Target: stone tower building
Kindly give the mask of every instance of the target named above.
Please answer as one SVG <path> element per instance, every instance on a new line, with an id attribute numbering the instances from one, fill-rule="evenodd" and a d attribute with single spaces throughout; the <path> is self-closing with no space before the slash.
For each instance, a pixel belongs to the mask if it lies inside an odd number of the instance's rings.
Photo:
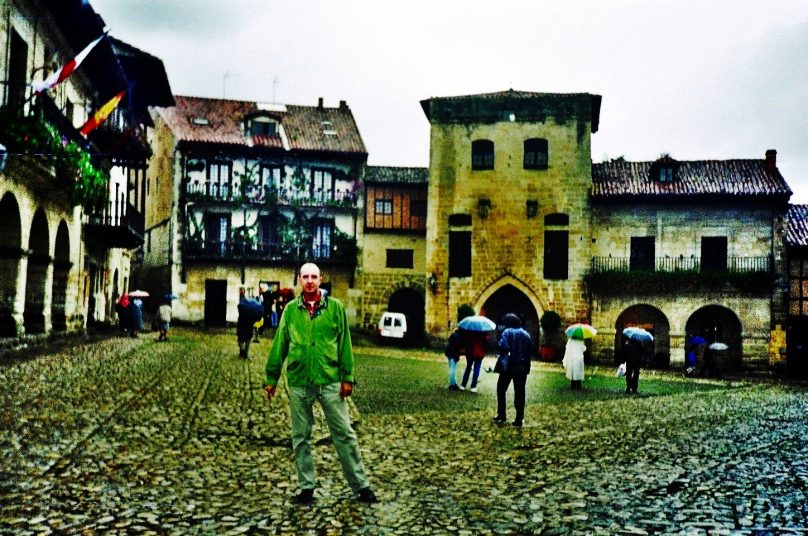
<path id="1" fill-rule="evenodd" d="M 426 330 L 429 335 L 444 337 L 455 324 L 457 308 L 465 303 L 495 320 L 508 311 L 522 315 L 528 330 L 535 336 L 544 310 L 558 311 L 564 323 L 588 319 L 588 306 L 583 280 L 591 259 L 589 197 L 591 182 L 591 134 L 598 130 L 601 96 L 588 94 L 550 94 L 509 90 L 497 93 L 428 99 L 420 103 L 431 125 L 426 252 L 426 278 L 432 282 L 426 296 Z"/>

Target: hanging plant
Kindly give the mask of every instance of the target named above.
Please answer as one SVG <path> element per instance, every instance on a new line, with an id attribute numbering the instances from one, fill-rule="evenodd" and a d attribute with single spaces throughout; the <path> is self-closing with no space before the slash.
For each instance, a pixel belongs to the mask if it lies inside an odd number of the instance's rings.
<path id="1" fill-rule="evenodd" d="M 31 114 L 25 115 L 5 107 L 0 110 L 0 142 L 6 145 L 10 153 L 41 157 L 51 159 L 58 179 L 70 186 L 73 205 L 81 205 L 88 213 L 103 208 L 108 200 L 108 173 L 93 164 L 90 154 L 74 141 L 67 141 L 56 128 L 44 120 L 41 110 L 35 108 Z"/>

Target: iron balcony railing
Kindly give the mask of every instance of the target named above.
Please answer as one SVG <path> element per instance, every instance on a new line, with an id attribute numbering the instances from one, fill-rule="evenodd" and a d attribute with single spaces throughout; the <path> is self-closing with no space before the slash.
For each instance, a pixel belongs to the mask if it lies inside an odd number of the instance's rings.
<path id="1" fill-rule="evenodd" d="M 238 239 L 222 241 L 216 240 L 201 240 L 185 239 L 184 257 L 188 260 L 245 262 L 304 262 L 308 260 L 325 260 L 337 263 L 351 264 L 355 262 L 355 249 L 351 248 L 336 249 L 330 244 L 314 244 L 294 245 L 272 242 L 246 243 Z"/>
<path id="2" fill-rule="evenodd" d="M 352 208 L 356 208 L 357 196 L 353 191 L 345 189 L 329 190 L 317 189 L 311 190 L 307 189 L 303 190 L 282 188 L 278 189 L 267 187 L 250 187 L 243 193 L 238 189 L 234 189 L 228 184 L 220 184 L 191 181 L 186 184 L 186 193 L 189 201 L 199 201 L 237 203 L 268 204 L 273 205 L 278 204 L 302 206 L 332 206 Z"/>
<path id="3" fill-rule="evenodd" d="M 771 256 L 732 256 L 716 259 L 705 259 L 693 256 L 687 257 L 682 256 L 676 257 L 668 256 L 651 258 L 647 257 L 593 257 L 591 263 L 591 273 L 639 271 L 670 272 L 688 271 L 693 272 L 715 272 L 748 273 L 752 272 L 771 273 L 773 269 L 773 261 Z"/>
<path id="4" fill-rule="evenodd" d="M 87 230 L 89 234 L 111 247 L 135 248 L 143 243 L 145 228 L 145 218 L 131 203 L 122 200 L 116 203 L 111 202 L 102 210 L 89 214 L 87 218 Z"/>

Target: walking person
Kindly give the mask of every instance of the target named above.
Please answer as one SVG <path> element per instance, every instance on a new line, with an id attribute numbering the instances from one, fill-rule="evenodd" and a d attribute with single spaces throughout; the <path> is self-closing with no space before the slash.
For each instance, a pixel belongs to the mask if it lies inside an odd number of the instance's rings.
<path id="1" fill-rule="evenodd" d="M 130 314 L 130 321 L 129 328 L 131 337 L 137 337 L 138 332 L 143 329 L 143 324 L 142 301 L 140 298 L 135 298 L 131 300 L 129 308 Z"/>
<path id="2" fill-rule="evenodd" d="M 466 353 L 466 366 L 459 390 L 465 390 L 471 376 L 470 392 L 477 393 L 477 385 L 480 373 L 482 362 L 485 355 L 485 346 L 488 337 L 487 333 L 477 331 L 461 330 L 463 343 Z"/>
<path id="3" fill-rule="evenodd" d="M 158 325 L 159 335 L 157 341 L 166 341 L 168 338 L 168 333 L 172 314 L 172 310 L 170 301 L 164 301 L 158 308 L 156 318 Z"/>
<path id="4" fill-rule="evenodd" d="M 130 301 L 128 295 L 124 293 L 115 305 L 115 310 L 118 316 L 119 327 L 119 331 L 122 336 L 126 336 L 131 322 Z"/>
<path id="5" fill-rule="evenodd" d="M 506 393 L 509 385 L 513 381 L 514 391 L 515 419 L 511 424 L 517 428 L 523 425 L 525 405 L 525 387 L 531 364 L 532 338 L 522 327 L 521 321 L 517 315 L 510 313 L 503 316 L 503 322 L 506 327 L 501 336 L 499 343 L 499 355 L 497 365 L 494 370 L 500 372 L 497 384 L 497 414 L 492 421 L 497 424 L 503 424 L 507 421 L 506 402 Z"/>
<path id="6" fill-rule="evenodd" d="M 445 353 L 448 363 L 449 382 L 448 389 L 454 391 L 460 390 L 460 389 L 456 381 L 456 375 L 457 365 L 461 354 L 465 353 L 465 350 L 462 345 L 462 335 L 459 329 L 455 329 L 450 336 L 449 336 Z"/>
<path id="7" fill-rule="evenodd" d="M 626 365 L 626 372 L 625 376 L 626 380 L 626 394 L 637 394 L 638 390 L 638 383 L 641 365 L 643 361 L 644 350 L 641 342 L 628 337 L 625 343 L 625 348 L 623 353 Z"/>
<path id="8" fill-rule="evenodd" d="M 355 381 L 352 345 L 346 312 L 341 302 L 327 295 L 320 287 L 322 280 L 320 270 L 314 263 L 307 263 L 300 268 L 299 277 L 302 287 L 302 294 L 284 308 L 266 364 L 265 391 L 269 399 L 275 396 L 284 361 L 288 359 L 286 370 L 291 414 L 291 439 L 300 491 L 292 500 L 300 505 L 313 502 L 316 483 L 311 441 L 314 401 L 319 402 L 331 433 L 331 438 L 341 463 L 343 473 L 350 487 L 362 502 L 375 503 L 377 498 L 370 486 L 360 454 L 356 435 L 350 423 L 347 399 L 352 393 Z"/>
<path id="9" fill-rule="evenodd" d="M 244 288 L 240 288 L 240 294 L 238 306 L 238 317 L 236 327 L 236 332 L 239 351 L 239 356 L 244 359 L 248 359 L 250 344 L 253 337 L 254 325 L 257 320 L 261 316 L 261 312 L 256 312 L 256 304 L 250 302 L 246 296 L 246 292 Z"/>
<path id="10" fill-rule="evenodd" d="M 564 356 L 562 363 L 565 369 L 566 376 L 570 381 L 570 388 L 573 390 L 581 390 L 585 373 L 584 358 L 584 354 L 586 350 L 586 346 L 583 340 L 574 338 L 570 338 L 567 343 Z"/>

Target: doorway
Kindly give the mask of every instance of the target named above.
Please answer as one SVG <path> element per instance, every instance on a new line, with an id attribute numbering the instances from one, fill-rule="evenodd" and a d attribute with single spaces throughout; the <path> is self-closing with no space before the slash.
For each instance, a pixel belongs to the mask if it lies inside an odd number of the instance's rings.
<path id="1" fill-rule="evenodd" d="M 204 315 L 205 327 L 226 327 L 227 298 L 227 280 L 221 280 L 207 279 L 205 283 L 205 296 Z"/>

